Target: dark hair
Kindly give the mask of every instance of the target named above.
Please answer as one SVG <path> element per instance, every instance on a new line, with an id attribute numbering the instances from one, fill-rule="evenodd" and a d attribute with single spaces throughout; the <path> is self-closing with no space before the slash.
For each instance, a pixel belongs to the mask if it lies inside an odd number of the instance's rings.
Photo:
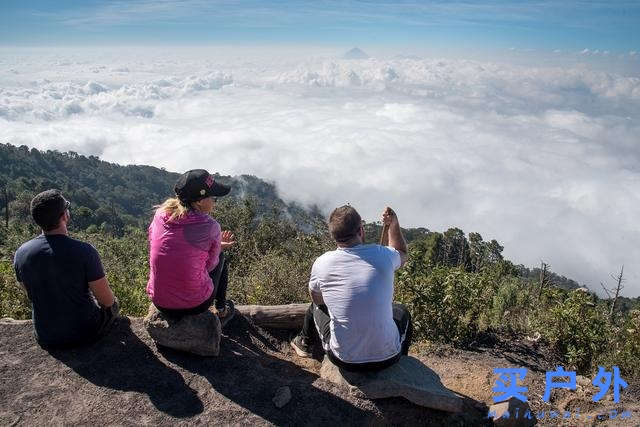
<path id="1" fill-rule="evenodd" d="M 329 230 L 334 240 L 340 243 L 347 243 L 356 237 L 361 225 L 361 218 L 357 211 L 352 207 L 348 205 L 345 205 L 334 209 L 329 218 Z"/>
<path id="2" fill-rule="evenodd" d="M 32 217 L 36 224 L 41 227 L 44 231 L 50 231 L 54 229 L 59 225 L 60 217 L 68 207 L 69 203 L 64 198 L 59 190 L 51 189 L 38 194 L 32 199 L 30 207 Z"/>

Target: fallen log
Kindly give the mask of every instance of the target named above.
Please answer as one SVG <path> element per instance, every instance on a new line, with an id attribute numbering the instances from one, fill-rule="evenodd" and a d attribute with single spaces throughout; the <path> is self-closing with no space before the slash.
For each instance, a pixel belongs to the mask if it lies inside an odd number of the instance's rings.
<path id="1" fill-rule="evenodd" d="M 270 306 L 256 305 L 239 305 L 235 307 L 240 314 L 252 320 L 255 324 L 259 326 L 280 329 L 299 329 L 302 327 L 305 314 L 310 304 L 289 304 L 287 305 L 274 305 Z"/>
<path id="2" fill-rule="evenodd" d="M 304 304 L 272 305 L 238 305 L 234 307 L 239 313 L 253 321 L 256 325 L 264 327 L 280 329 L 298 329 L 302 328 L 304 316 L 310 304 L 306 303 Z M 0 324 L 12 324 L 31 323 L 31 320 L 16 320 L 9 318 L 0 318 Z"/>

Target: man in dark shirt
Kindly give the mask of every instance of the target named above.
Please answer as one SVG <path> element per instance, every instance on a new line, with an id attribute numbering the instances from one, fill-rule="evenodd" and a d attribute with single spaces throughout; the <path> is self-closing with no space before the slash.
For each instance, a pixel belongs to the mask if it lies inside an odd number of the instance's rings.
<path id="1" fill-rule="evenodd" d="M 105 276 L 99 255 L 94 247 L 87 243 L 73 239 L 68 236 L 67 225 L 70 219 L 69 204 L 58 190 L 48 190 L 35 196 L 31 203 L 31 213 L 34 220 L 43 230 L 43 234 L 25 243 L 15 253 L 14 264 L 17 280 L 23 284 L 32 303 L 33 319 L 36 337 L 41 345 L 53 347 L 69 346 L 89 342 L 104 334 L 112 324 L 118 313 L 118 305 Z"/>

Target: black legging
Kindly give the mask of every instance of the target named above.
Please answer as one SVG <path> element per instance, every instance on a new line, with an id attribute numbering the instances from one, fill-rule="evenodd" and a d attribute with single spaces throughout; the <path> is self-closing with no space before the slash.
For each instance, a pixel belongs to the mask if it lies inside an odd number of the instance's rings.
<path id="1" fill-rule="evenodd" d="M 156 305 L 156 308 L 163 313 L 171 317 L 180 317 L 186 315 L 198 314 L 208 310 L 213 303 L 214 299 L 216 302 L 216 309 L 221 310 L 225 307 L 227 287 L 228 283 L 228 263 L 222 251 L 219 256 L 219 261 L 216 267 L 209 273 L 214 285 L 214 291 L 208 299 L 196 307 L 183 309 L 169 309 L 160 307 Z"/>

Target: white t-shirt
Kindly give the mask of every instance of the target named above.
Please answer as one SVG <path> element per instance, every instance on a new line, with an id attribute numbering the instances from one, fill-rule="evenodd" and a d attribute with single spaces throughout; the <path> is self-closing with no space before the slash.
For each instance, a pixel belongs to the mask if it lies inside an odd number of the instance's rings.
<path id="1" fill-rule="evenodd" d="M 324 253 L 313 264 L 309 285 L 310 290 L 321 293 L 329 312 L 331 336 L 329 346 L 334 355 L 344 362 L 359 363 L 383 361 L 397 355 L 401 350 L 398 328 L 393 320 L 392 306 L 394 287 L 394 271 L 400 267 L 401 261 L 400 254 L 395 248 L 371 244 L 338 249 Z"/>

